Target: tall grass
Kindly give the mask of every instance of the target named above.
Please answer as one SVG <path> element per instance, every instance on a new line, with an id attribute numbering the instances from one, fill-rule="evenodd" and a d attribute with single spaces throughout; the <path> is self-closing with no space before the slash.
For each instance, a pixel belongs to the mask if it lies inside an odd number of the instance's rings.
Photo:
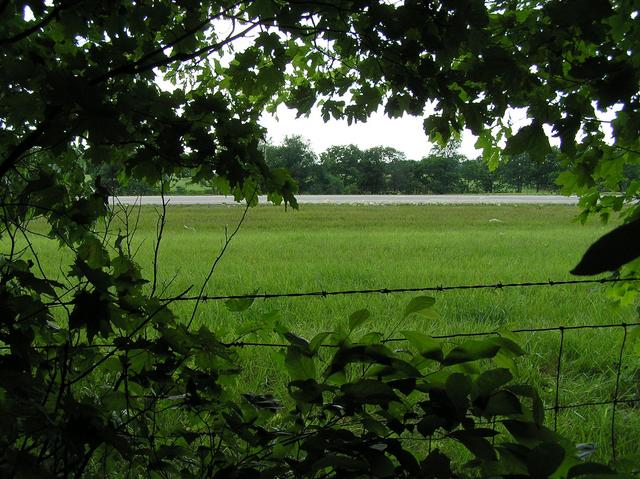
<path id="1" fill-rule="evenodd" d="M 461 284 L 557 280 L 572 279 L 568 274 L 588 245 L 610 228 L 595 222 L 582 225 L 572 221 L 578 210 L 568 206 L 432 206 L 398 205 L 394 206 L 304 205 L 298 212 L 268 205 L 251 210 L 240 232 L 224 256 L 205 292 L 211 295 L 320 290 L 414 287 Z M 373 315 L 366 328 L 390 335 L 409 329 L 438 334 L 638 321 L 634 309 L 617 305 L 602 287 L 577 285 L 521 289 L 454 291 L 435 294 L 438 319 L 411 317 L 400 323 L 403 308 L 412 294 L 277 299 L 257 302 L 245 314 L 230 313 L 222 302 L 207 302 L 200 307 L 195 323 L 212 326 L 224 339 L 279 340 L 272 332 L 241 334 L 270 316 L 307 339 L 346 320 L 350 312 L 366 307 Z M 166 297 L 202 282 L 224 241 L 226 227 L 233 228 L 243 212 L 240 206 L 170 206 L 159 258 L 159 284 Z M 612 399 L 622 330 L 566 331 L 561 367 L 560 405 Z M 528 355 L 518 363 L 520 378 L 540 387 L 548 407 L 553 405 L 559 345 L 559 332 L 517 335 Z M 560 411 L 558 421 L 560 430 L 578 442 L 595 442 L 599 459 L 610 457 L 611 405 Z M 243 351 L 244 373 L 237 387 L 244 391 L 283 393 L 286 382 L 278 349 L 248 348 Z M 640 405 L 619 405 L 616 427 L 619 452 L 639 452 Z M 151 274 L 157 212 L 153 207 L 143 207 L 134 246 L 140 245 L 138 257 L 147 275 Z M 639 357 L 627 345 L 619 391 L 624 395 L 637 395 Z M 60 274 L 57 246 L 40 239 L 37 243 L 52 275 Z M 175 309 L 188 318 L 193 304 L 181 303 Z"/>

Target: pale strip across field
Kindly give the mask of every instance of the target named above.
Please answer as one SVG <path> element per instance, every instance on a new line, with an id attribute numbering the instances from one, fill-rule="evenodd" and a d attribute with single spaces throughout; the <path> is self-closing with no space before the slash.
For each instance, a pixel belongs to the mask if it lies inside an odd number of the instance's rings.
<path id="1" fill-rule="evenodd" d="M 299 204 L 368 204 L 372 205 L 427 204 L 519 204 L 559 204 L 574 205 L 579 201 L 577 196 L 543 195 L 507 195 L 497 194 L 495 195 L 297 195 L 296 198 Z M 232 196 L 178 196 L 165 196 L 165 200 L 172 205 L 219 205 L 236 204 Z M 111 198 L 110 203 L 154 205 L 162 205 L 162 198 L 158 196 L 121 196 L 116 198 Z M 259 202 L 264 204 L 268 202 L 266 196 L 259 196 Z"/>

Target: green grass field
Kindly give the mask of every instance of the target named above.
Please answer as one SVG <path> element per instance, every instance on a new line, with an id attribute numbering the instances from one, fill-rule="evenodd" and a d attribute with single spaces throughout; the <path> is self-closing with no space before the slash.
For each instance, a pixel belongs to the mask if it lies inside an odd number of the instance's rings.
<path id="1" fill-rule="evenodd" d="M 595 222 L 584 225 L 572 222 L 577 208 L 562 206 L 326 206 L 305 205 L 298 211 L 285 211 L 282 207 L 262 206 L 252 209 L 218 266 L 205 292 L 210 295 L 240 294 L 255 291 L 268 293 L 373 288 L 392 288 L 483 283 L 559 280 L 571 279 L 569 272 L 589 244 L 610 228 Z M 225 340 L 283 341 L 272 332 L 246 333 L 270 316 L 307 338 L 347 320 L 349 313 L 362 308 L 369 309 L 373 318 L 361 331 L 376 330 L 395 337 L 400 330 L 418 330 L 434 335 L 468 332 L 638 321 L 634 308 L 615 305 L 601 286 L 579 285 L 518 289 L 457 291 L 434 293 L 439 320 L 413 316 L 401 323 L 402 309 L 415 294 L 367 295 L 259 300 L 245 313 L 230 313 L 222 302 L 204 303 L 199 310 L 195 322 L 216 328 Z M 230 233 L 244 211 L 241 206 L 170 206 L 160 255 L 159 284 L 164 296 L 175 295 L 193 284 L 196 293 L 224 241 L 225 225 Z M 615 386 L 617 362 L 624 330 L 620 328 L 566 331 L 559 389 L 560 404 L 611 400 Z M 520 379 L 538 385 L 548 406 L 553 405 L 560 333 L 552 332 L 516 335 L 529 354 L 518 363 Z M 576 442 L 595 442 L 599 459 L 610 457 L 611 405 L 567 409 L 559 414 L 558 428 Z M 238 387 L 245 391 L 281 393 L 286 382 L 278 348 L 247 348 L 242 351 L 244 376 Z M 640 408 L 622 404 L 618 406 L 616 428 L 619 453 L 639 452 Z M 138 258 L 150 277 L 157 215 L 153 207 L 143 207 L 133 248 L 140 246 Z M 619 388 L 621 396 L 637 396 L 639 358 L 628 343 Z M 37 243 L 54 276 L 60 262 L 52 244 Z M 180 303 L 175 310 L 188 317 L 192 304 Z"/>

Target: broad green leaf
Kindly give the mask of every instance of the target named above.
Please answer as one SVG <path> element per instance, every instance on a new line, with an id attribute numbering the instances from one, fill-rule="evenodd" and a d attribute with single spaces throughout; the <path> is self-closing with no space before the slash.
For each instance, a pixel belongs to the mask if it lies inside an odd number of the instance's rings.
<path id="1" fill-rule="evenodd" d="M 310 343 L 304 338 L 298 335 L 291 332 L 285 332 L 284 335 L 285 339 L 295 347 L 299 348 L 300 350 L 305 352 L 309 351 Z"/>
<path id="2" fill-rule="evenodd" d="M 508 391 L 502 390 L 490 396 L 488 401 L 484 409 L 484 413 L 487 417 L 502 416 L 508 416 L 522 413 L 522 408 L 519 400 L 516 395 Z"/>
<path id="3" fill-rule="evenodd" d="M 370 312 L 366 309 L 363 309 L 356 311 L 349 316 L 349 329 L 351 332 L 367 321 L 370 316 Z"/>
<path id="4" fill-rule="evenodd" d="M 362 420 L 362 424 L 365 429 L 370 432 L 379 436 L 383 436 L 388 435 L 389 431 L 383 423 L 373 418 L 372 416 L 366 415 Z"/>
<path id="5" fill-rule="evenodd" d="M 420 332 L 414 331 L 401 331 L 401 333 L 410 343 L 413 346 L 417 349 L 420 355 L 427 359 L 431 359 L 440 362 L 443 360 L 443 352 L 440 342 Z"/>
<path id="6" fill-rule="evenodd" d="M 318 352 L 318 351 L 322 345 L 326 338 L 327 338 L 333 333 L 331 332 L 320 332 L 313 337 L 309 344 L 309 349 L 314 353 Z"/>
<path id="7" fill-rule="evenodd" d="M 494 392 L 497 389 L 508 383 L 514 377 L 509 370 L 504 368 L 498 368 L 485 371 L 474 381 L 474 396 L 488 396 Z"/>
<path id="8" fill-rule="evenodd" d="M 488 338 L 487 341 L 500 347 L 500 353 L 512 357 L 518 357 L 523 356 L 527 353 L 514 341 L 505 337 L 500 336 Z"/>
<path id="9" fill-rule="evenodd" d="M 251 307 L 255 300 L 255 298 L 241 298 L 239 299 L 230 299 L 225 301 L 225 305 L 227 309 L 231 312 L 243 312 L 247 310 Z"/>
<path id="10" fill-rule="evenodd" d="M 91 269 L 96 269 L 108 266 L 110 261 L 108 253 L 100 241 L 92 236 L 85 240 L 77 250 L 78 258 L 86 263 Z"/>
<path id="11" fill-rule="evenodd" d="M 314 359 L 308 355 L 303 353 L 296 346 L 291 346 L 287 348 L 285 359 L 285 366 L 290 378 L 294 381 L 312 379 L 316 379 L 316 368 Z"/>
<path id="12" fill-rule="evenodd" d="M 376 344 L 380 344 L 384 337 L 384 335 L 380 333 L 376 332 L 369 332 L 364 335 L 358 339 L 357 343 L 367 345 Z"/>
<path id="13" fill-rule="evenodd" d="M 404 313 L 405 318 L 411 314 L 416 313 L 423 313 L 431 308 L 435 303 L 435 298 L 427 296 L 421 296 L 412 298 L 406 307 Z"/>
<path id="14" fill-rule="evenodd" d="M 498 352 L 501 346 L 490 340 L 479 340 L 477 341 L 467 341 L 451 350 L 444 359 L 443 364 L 448 365 L 458 364 L 470 361 L 493 358 Z"/>

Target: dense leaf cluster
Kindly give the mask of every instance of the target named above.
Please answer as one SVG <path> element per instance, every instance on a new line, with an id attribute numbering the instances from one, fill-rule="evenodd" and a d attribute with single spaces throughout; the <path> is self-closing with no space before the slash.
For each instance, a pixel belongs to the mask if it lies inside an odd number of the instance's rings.
<path id="1" fill-rule="evenodd" d="M 449 438 L 458 443 L 482 475 L 543 477 L 555 471 L 570 477 L 611 471 L 573 458 L 573 449 L 544 427 L 535 391 L 513 383 L 505 368 L 475 369 L 475 362 L 520 354 L 517 346 L 503 338 L 446 347 L 416 333 L 407 333 L 413 352 L 389 350 L 374 332 L 353 341 L 352 330 L 367 316 L 360 311 L 347 327 L 308 342 L 280 329 L 290 343 L 283 358 L 291 376 L 289 398 L 280 403 L 263 391 L 246 391 L 241 399 L 230 385 L 240 369 L 237 353 L 210 329 L 193 327 L 198 301 L 188 318 L 174 316 L 171 299 L 160 300 L 155 273 L 142 272 L 135 261 L 130 217 L 117 218 L 107 202 L 110 183 L 91 172 L 106 165 L 122 185 L 130 181 L 162 183 L 186 170 L 253 205 L 262 191 L 274 201 L 295 205 L 295 184 L 288 171 L 268 166 L 259 147 L 265 133 L 257 121 L 264 110 L 284 103 L 304 114 L 317 105 L 325 116 L 361 121 L 381 107 L 389 116 L 430 112 L 425 118 L 425 132 L 443 144 L 466 126 L 477 134 L 487 162 L 496 164 L 502 151 L 511 158 L 526 152 L 537 161 L 549 152 L 548 132 L 560 138 L 561 183 L 566 191 L 580 193 L 585 211 L 606 215 L 629 204 L 629 218 L 638 213 L 639 182 L 628 185 L 624 195 L 602 194 L 599 185 L 618 191 L 625 165 L 638 162 L 639 98 L 638 9 L 634 2 L 597 0 L 392 2 L 363 0 L 228 1 L 4 0 L 0 2 L 0 351 L 0 474 L 7 477 L 156 476 L 211 477 L 446 476 L 467 474 L 453 466 L 442 451 L 424 451 L 406 440 L 408 434 Z M 43 262 L 32 239 L 42 236 L 60 244 L 60 258 Z M 519 130 L 509 120 L 509 108 L 523 108 L 530 122 Z M 334 345 L 327 356 L 318 349 L 324 339 Z"/>

